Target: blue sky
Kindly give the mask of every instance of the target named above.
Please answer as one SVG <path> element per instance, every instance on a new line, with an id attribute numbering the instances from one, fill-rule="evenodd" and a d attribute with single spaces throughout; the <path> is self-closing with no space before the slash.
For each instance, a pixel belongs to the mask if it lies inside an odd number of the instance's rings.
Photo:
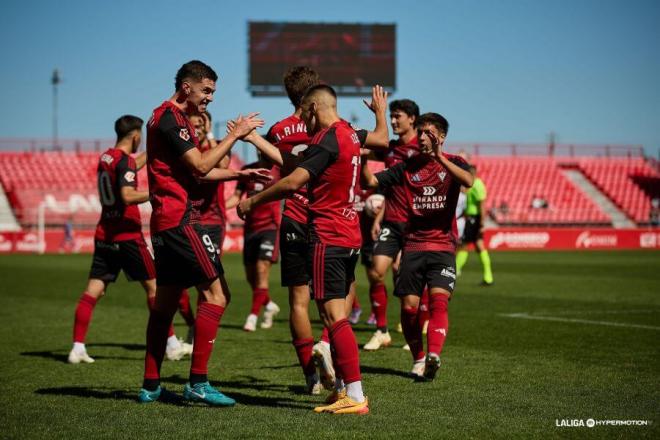
<path id="1" fill-rule="evenodd" d="M 559 0 L 551 1 L 520 0 L 395 2 L 334 0 L 324 9 L 319 2 L 272 2 L 256 0 L 251 2 L 171 1 L 26 1 L 4 0 L 0 9 L 0 47 L 3 62 L 0 78 L 5 85 L 0 137 L 49 137 L 51 133 L 51 87 L 49 81 L 53 68 L 59 68 L 64 81 L 60 88 L 60 137 L 111 138 L 113 122 L 120 114 L 133 113 L 148 119 L 152 109 L 172 94 L 174 73 L 183 62 L 197 58 L 211 64 L 220 75 L 216 100 L 209 108 L 215 119 L 226 119 L 240 112 L 261 111 L 268 124 L 287 115 L 291 108 L 286 98 L 252 98 L 247 90 L 247 24 L 248 20 L 397 23 L 397 98 L 413 98 L 423 110 L 441 112 L 451 122 L 450 141 L 546 142 L 551 131 L 556 132 L 558 142 L 577 143 L 640 144 L 657 157 L 660 144 L 660 1 Z M 358 98 L 342 98 L 338 107 L 345 118 L 357 113 L 362 125 L 369 126 L 371 117 Z"/>

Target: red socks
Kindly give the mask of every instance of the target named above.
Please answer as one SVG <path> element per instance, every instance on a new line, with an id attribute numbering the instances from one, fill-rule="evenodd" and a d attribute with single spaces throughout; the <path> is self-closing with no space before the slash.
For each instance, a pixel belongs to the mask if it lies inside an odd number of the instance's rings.
<path id="1" fill-rule="evenodd" d="M 224 307 L 206 302 L 202 302 L 198 307 L 195 323 L 195 335 L 192 358 L 191 374 L 202 375 L 207 375 L 208 361 L 211 355 L 221 318 L 224 312 Z"/>
<path id="2" fill-rule="evenodd" d="M 194 325 L 194 316 L 192 311 L 192 307 L 190 301 L 190 296 L 186 288 L 182 293 L 179 300 L 179 312 L 183 318 L 189 328 Z"/>
<path id="3" fill-rule="evenodd" d="M 165 353 L 167 341 L 167 327 L 171 327 L 172 317 L 151 307 L 147 330 L 146 341 L 147 346 L 146 350 L 144 379 L 158 380 L 160 376 L 160 370 Z"/>
<path id="4" fill-rule="evenodd" d="M 425 288 L 422 294 L 420 302 L 419 311 L 420 324 L 423 328 L 424 323 L 430 319 L 429 310 L 429 295 L 428 288 Z"/>
<path id="5" fill-rule="evenodd" d="M 293 345 L 296 351 L 300 365 L 302 368 L 305 375 L 308 376 L 313 374 L 317 371 L 313 360 L 312 354 L 314 342 L 314 338 L 305 338 L 303 339 L 299 339 L 293 340 Z"/>
<path id="6" fill-rule="evenodd" d="M 377 284 L 371 286 L 369 291 L 372 306 L 376 319 L 376 325 L 378 329 L 387 329 L 387 302 L 388 300 L 386 288 L 384 284 Z"/>
<path id="7" fill-rule="evenodd" d="M 155 301 L 155 296 L 153 297 L 147 297 L 147 299 L 148 307 L 150 311 L 154 309 Z M 171 320 L 170 325 L 168 331 L 168 335 L 166 336 L 170 337 L 175 335 L 175 333 L 172 321 Z"/>
<path id="8" fill-rule="evenodd" d="M 260 311 L 261 307 L 266 305 L 270 302 L 269 291 L 267 288 L 255 288 L 253 291 L 252 301 L 251 314 L 258 315 Z"/>
<path id="9" fill-rule="evenodd" d="M 322 334 L 320 340 L 329 344 L 330 344 L 330 340 L 328 328 L 324 326 L 322 332 Z"/>
<path id="10" fill-rule="evenodd" d="M 86 335 L 94 308 L 98 300 L 87 293 L 89 292 L 84 292 L 79 299 L 75 313 L 73 333 L 73 342 L 84 343 Z"/>
<path id="11" fill-rule="evenodd" d="M 332 346 L 334 349 L 336 358 L 335 367 L 339 376 L 343 379 L 345 384 L 347 384 L 361 380 L 358 348 L 354 333 L 348 320 L 343 318 L 332 325 L 329 332 Z"/>
<path id="12" fill-rule="evenodd" d="M 441 294 L 429 294 L 430 310 L 430 318 L 427 333 L 428 352 L 431 353 L 440 354 L 446 338 L 448 330 L 448 296 Z"/>
<path id="13" fill-rule="evenodd" d="M 423 350 L 422 331 L 422 326 L 420 318 L 421 313 L 419 312 L 417 308 L 402 307 L 401 312 L 401 320 L 402 328 L 405 339 L 409 346 L 414 361 L 422 359 L 425 355 Z"/>

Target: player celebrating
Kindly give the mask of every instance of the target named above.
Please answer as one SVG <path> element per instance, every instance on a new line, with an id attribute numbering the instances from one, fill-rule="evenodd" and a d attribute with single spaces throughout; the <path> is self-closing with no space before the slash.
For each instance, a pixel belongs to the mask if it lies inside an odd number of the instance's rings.
<path id="1" fill-rule="evenodd" d="M 486 214 L 485 203 L 487 195 L 485 184 L 477 175 L 476 167 L 471 164 L 470 171 L 474 178 L 474 185 L 466 193 L 466 205 L 464 213 L 465 221 L 465 228 L 460 246 L 456 256 L 457 272 L 459 275 L 469 256 L 467 248 L 469 244 L 473 243 L 479 255 L 483 271 L 483 277 L 482 286 L 489 286 L 493 284 L 493 276 L 489 254 L 484 244 L 483 237 L 483 230 Z"/>
<path id="2" fill-rule="evenodd" d="M 160 374 L 168 326 L 176 310 L 182 289 L 195 285 L 199 294 L 190 379 L 184 389 L 184 399 L 216 406 L 231 406 L 236 402 L 212 387 L 207 380 L 208 363 L 221 319 L 230 296 L 215 246 L 206 229 L 199 224 L 206 200 L 202 199 L 206 192 L 199 189 L 198 179 L 250 178 L 259 173 L 214 169 L 238 139 L 264 123 L 253 114 L 238 118 L 235 127 L 216 147 L 203 152 L 197 148 L 199 141 L 185 113 L 202 113 L 213 99 L 217 75 L 208 65 L 196 60 L 184 64 L 176 74 L 174 95 L 154 110 L 148 126 L 147 141 L 149 184 L 153 209 L 151 220 L 152 241 L 154 246 L 157 280 L 156 303 L 151 312 L 148 325 L 144 380 L 137 400 L 143 403 L 156 401 L 161 397 Z"/>
<path id="3" fill-rule="evenodd" d="M 148 306 L 152 307 L 155 300 L 156 285 L 153 259 L 148 249 L 141 229 L 142 225 L 138 204 L 148 201 L 150 193 L 137 190 L 137 170 L 144 165 L 146 157 L 143 153 L 134 159 L 130 154 L 135 153 L 140 145 L 143 120 L 136 116 L 126 115 L 119 118 L 115 123 L 115 130 L 117 137 L 117 144 L 103 153 L 100 158 L 97 173 L 99 196 L 102 206 L 102 211 L 95 235 L 95 244 L 92 265 L 86 289 L 80 298 L 75 313 L 73 337 L 73 347 L 68 356 L 68 362 L 73 364 L 95 362 L 87 353 L 85 345 L 85 338 L 96 303 L 104 294 L 109 283 L 116 280 L 121 269 L 130 281 L 140 281 L 146 293 Z M 170 325 L 167 343 L 167 359 L 178 360 L 183 356 L 183 350 L 172 329 Z"/>
<path id="4" fill-rule="evenodd" d="M 384 209 L 376 218 L 372 227 L 372 237 L 376 241 L 373 251 L 373 264 L 368 271 L 369 291 L 371 301 L 376 320 L 376 331 L 372 337 L 364 346 L 365 350 L 372 351 L 391 345 L 391 337 L 388 331 L 387 314 L 387 304 L 388 298 L 385 283 L 385 277 L 388 269 L 391 265 L 396 279 L 399 266 L 395 263 L 403 246 L 403 234 L 407 218 L 407 201 L 405 197 L 405 191 L 402 186 L 393 185 L 385 195 L 386 201 Z M 390 120 L 393 132 L 399 138 L 390 142 L 389 148 L 384 154 L 385 168 L 389 168 L 418 153 L 417 137 L 414 124 L 419 116 L 419 108 L 413 100 L 403 99 L 390 102 Z"/>
<path id="5" fill-rule="evenodd" d="M 455 251 L 458 238 L 456 233 L 455 210 L 461 186 L 471 187 L 473 181 L 466 162 L 460 157 L 443 153 L 442 149 L 448 129 L 448 121 L 437 113 L 425 113 L 417 119 L 416 124 L 421 154 L 412 157 L 374 176 L 367 168 L 363 166 L 363 175 L 368 186 L 385 188 L 400 184 L 405 190 L 409 220 L 405 231 L 403 255 L 394 293 L 401 301 L 401 320 L 405 337 L 413 357 L 413 368 L 411 373 L 417 378 L 429 380 L 433 379 L 440 365 L 440 356 L 448 329 L 447 304 L 455 286 Z M 422 331 L 418 310 L 425 285 L 429 287 L 430 319 L 427 333 L 428 355 L 423 352 Z"/>
<path id="6" fill-rule="evenodd" d="M 277 236 L 280 223 L 281 211 L 279 200 L 258 207 L 246 216 L 244 226 L 243 262 L 248 282 L 252 290 L 252 306 L 243 328 L 245 331 L 252 332 L 256 331 L 258 315 L 262 306 L 264 306 L 264 314 L 261 328 L 267 329 L 272 327 L 274 318 L 280 310 L 279 306 L 269 298 L 269 277 L 271 265 L 278 261 L 278 243 Z M 230 209 L 236 206 L 244 195 L 251 197 L 265 188 L 263 182 L 240 182 L 236 187 L 235 192 L 226 204 L 226 208 Z M 259 161 L 244 166 L 243 169 L 268 168 L 272 170 L 272 166 L 259 154 Z"/>
<path id="7" fill-rule="evenodd" d="M 367 131 L 356 131 L 337 115 L 336 95 L 333 89 L 326 85 L 316 85 L 306 93 L 301 105 L 301 117 L 313 138 L 303 160 L 293 172 L 268 189 L 240 203 L 238 210 L 240 215 L 247 215 L 255 206 L 285 197 L 308 183 L 309 207 L 309 243 L 310 251 L 307 264 L 311 277 L 311 293 L 316 301 L 325 326 L 329 328 L 330 338 L 336 356 L 335 369 L 346 385 L 346 395 L 337 395 L 337 400 L 329 405 L 315 408 L 315 412 L 328 412 L 336 414 L 364 414 L 369 411 L 368 402 L 362 390 L 357 342 L 347 318 L 346 298 L 354 278 L 354 271 L 361 244 L 359 220 L 353 206 L 355 196 L 359 188 L 360 149 L 366 141 Z M 379 102 L 371 102 L 375 112 L 380 113 Z"/>

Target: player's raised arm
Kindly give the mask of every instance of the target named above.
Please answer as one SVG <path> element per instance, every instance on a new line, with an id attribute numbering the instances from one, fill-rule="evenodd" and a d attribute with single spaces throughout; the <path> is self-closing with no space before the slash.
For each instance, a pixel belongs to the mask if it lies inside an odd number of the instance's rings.
<path id="1" fill-rule="evenodd" d="M 308 182 L 311 177 L 309 171 L 299 166 L 290 174 L 280 180 L 272 186 L 250 198 L 241 201 L 237 208 L 237 212 L 240 218 L 244 219 L 245 217 L 254 207 L 285 198 L 291 195 Z"/>
<path id="2" fill-rule="evenodd" d="M 376 120 L 376 125 L 374 131 L 369 131 L 364 146 L 373 149 L 386 149 L 389 145 L 389 138 L 387 117 L 386 116 L 388 92 L 385 91 L 382 86 L 377 85 L 372 88 L 372 98 L 371 102 L 363 101 L 368 108 L 374 113 Z"/>
<path id="3" fill-rule="evenodd" d="M 233 146 L 237 140 L 246 135 L 255 128 L 262 127 L 264 123 L 263 119 L 257 118 L 258 113 L 251 113 L 245 117 L 239 116 L 233 129 L 219 142 L 217 146 L 204 152 L 200 152 L 197 148 L 190 148 L 185 151 L 181 157 L 184 162 L 191 170 L 195 174 L 199 176 L 205 176 L 222 160 Z M 171 140 L 178 142 L 177 137 L 181 137 L 180 134 L 170 132 L 169 136 Z"/>
<path id="4" fill-rule="evenodd" d="M 273 145 L 259 134 L 256 130 L 252 130 L 241 139 L 252 144 L 267 157 L 267 158 L 280 167 L 284 165 L 283 157 L 279 149 Z M 227 128 L 228 132 L 234 129 L 236 122 L 230 119 L 227 123 Z"/>
<path id="5" fill-rule="evenodd" d="M 270 170 L 264 168 L 237 170 L 226 168 L 214 168 L 204 176 L 200 177 L 200 180 L 205 181 L 227 181 L 234 180 L 247 181 L 252 180 L 264 183 L 268 183 L 272 180 L 272 176 L 270 174 Z"/>
<path id="6" fill-rule="evenodd" d="M 361 183 L 363 187 L 374 188 L 386 188 L 403 182 L 403 176 L 405 168 L 405 163 L 402 162 L 388 169 L 382 171 L 374 175 L 364 162 L 362 166 Z"/>

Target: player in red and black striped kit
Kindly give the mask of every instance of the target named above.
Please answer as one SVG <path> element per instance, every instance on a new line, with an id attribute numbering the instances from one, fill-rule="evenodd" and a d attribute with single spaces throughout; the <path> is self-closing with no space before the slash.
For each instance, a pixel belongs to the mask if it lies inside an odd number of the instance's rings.
<path id="1" fill-rule="evenodd" d="M 229 292 L 214 242 L 200 221 L 208 203 L 208 191 L 201 189 L 204 180 L 224 180 L 243 177 L 249 178 L 257 173 L 216 169 L 218 164 L 238 139 L 264 123 L 253 114 L 237 118 L 235 126 L 216 147 L 203 152 L 197 148 L 199 142 L 186 114 L 204 112 L 213 98 L 217 76 L 213 69 L 199 61 L 192 61 L 183 65 L 176 74 L 174 95 L 155 109 L 149 122 L 147 136 L 148 170 L 152 207 L 151 230 L 155 256 L 157 280 L 156 304 L 150 315 L 147 331 L 147 345 L 143 386 L 137 399 L 143 403 L 153 402 L 161 397 L 160 374 L 168 326 L 176 310 L 182 289 L 195 285 L 199 294 L 190 380 L 184 389 L 184 399 L 219 406 L 235 405 L 235 401 L 219 392 L 209 384 L 207 376 L 208 363 L 221 319 L 229 299 Z"/>
<path id="2" fill-rule="evenodd" d="M 456 283 L 455 254 L 458 241 L 455 212 L 461 186 L 472 187 L 473 178 L 468 169 L 468 164 L 459 156 L 443 153 L 442 148 L 448 129 L 448 121 L 437 113 L 425 113 L 417 119 L 416 126 L 420 147 L 420 153 L 374 176 L 367 168 L 363 168 L 364 183 L 370 187 L 390 188 L 396 185 L 401 186 L 405 191 L 408 214 L 408 221 L 404 234 L 404 247 L 399 275 L 393 293 L 401 299 L 401 321 L 405 338 L 410 347 L 413 358 L 413 367 L 411 374 L 417 379 L 433 380 L 440 363 L 440 355 L 448 330 L 447 305 Z M 418 311 L 421 295 L 426 285 L 429 289 L 430 317 L 427 334 L 428 352 L 425 356 L 422 338 L 422 326 Z"/>
<path id="3" fill-rule="evenodd" d="M 302 161 L 293 172 L 268 189 L 239 203 L 238 214 L 244 217 L 256 206 L 286 197 L 307 183 L 309 199 L 309 252 L 307 262 L 308 271 L 311 275 L 311 294 L 316 301 L 325 326 L 329 328 L 330 338 L 335 355 L 335 369 L 346 385 L 345 394 L 337 394 L 335 403 L 315 408 L 315 412 L 329 412 L 337 414 L 363 414 L 369 412 L 368 401 L 362 391 L 358 349 L 355 337 L 347 318 L 346 300 L 351 284 L 354 280 L 354 271 L 362 241 L 358 216 L 354 208 L 354 199 L 359 190 L 360 152 L 369 132 L 362 130 L 356 131 L 337 115 L 336 95 L 333 89 L 326 85 L 316 85 L 306 93 L 301 105 L 301 116 L 313 137 Z M 373 106 L 386 103 L 386 93 L 382 102 L 372 102 Z M 378 115 L 382 109 L 374 109 Z M 387 131 L 385 127 L 384 145 Z"/>
<path id="4" fill-rule="evenodd" d="M 269 293 L 269 278 L 271 266 L 278 261 L 279 249 L 278 234 L 281 218 L 281 209 L 279 200 L 258 207 L 247 216 L 244 223 L 243 260 L 247 280 L 252 290 L 252 307 L 244 325 L 243 330 L 251 332 L 255 331 L 259 312 L 264 306 L 264 316 L 260 328 L 267 329 L 272 327 L 274 318 L 280 310 L 279 306 L 271 300 Z M 263 182 L 240 182 L 236 187 L 235 192 L 226 204 L 226 208 L 230 209 L 236 206 L 244 195 L 250 198 L 267 187 Z M 244 166 L 243 169 L 268 168 L 272 171 L 278 171 L 261 156 L 258 161 Z"/>
<path id="5" fill-rule="evenodd" d="M 385 277 L 390 266 L 395 278 L 398 272 L 400 253 L 403 247 L 403 236 L 408 213 L 405 192 L 402 186 L 395 185 L 384 192 L 386 200 L 383 209 L 376 218 L 372 226 L 372 237 L 375 241 L 373 252 L 373 263 L 367 272 L 369 283 L 369 293 L 377 329 L 375 333 L 364 346 L 364 350 L 373 351 L 391 344 L 391 337 L 388 330 L 387 313 L 388 296 L 385 284 Z M 398 139 L 390 141 L 388 149 L 383 152 L 379 151 L 372 154 L 372 159 L 382 160 L 387 169 L 419 153 L 419 149 L 415 127 L 415 122 L 419 115 L 419 108 L 414 101 L 406 99 L 392 101 L 389 106 L 390 110 L 390 121 L 394 134 L 398 135 Z"/>
<path id="6" fill-rule="evenodd" d="M 107 289 L 108 284 L 115 281 L 122 269 L 129 280 L 140 282 L 145 290 L 149 307 L 153 306 L 156 291 L 155 270 L 153 258 L 147 246 L 141 229 L 142 225 L 138 204 L 148 201 L 149 192 L 137 190 L 137 171 L 145 164 L 146 156 L 142 154 L 134 158 L 130 154 L 135 153 L 140 146 L 143 121 L 138 117 L 126 114 L 115 121 L 115 131 L 118 139 L 115 147 L 109 149 L 100 156 L 97 172 L 99 197 L 102 207 L 101 217 L 96 228 L 94 254 L 86 290 L 79 299 L 75 314 L 73 337 L 73 347 L 68 356 L 68 362 L 73 364 L 95 362 L 88 354 L 85 347 L 85 339 L 94 308 Z M 180 347 L 172 326 L 169 325 L 167 358 L 176 359 L 181 358 Z"/>

